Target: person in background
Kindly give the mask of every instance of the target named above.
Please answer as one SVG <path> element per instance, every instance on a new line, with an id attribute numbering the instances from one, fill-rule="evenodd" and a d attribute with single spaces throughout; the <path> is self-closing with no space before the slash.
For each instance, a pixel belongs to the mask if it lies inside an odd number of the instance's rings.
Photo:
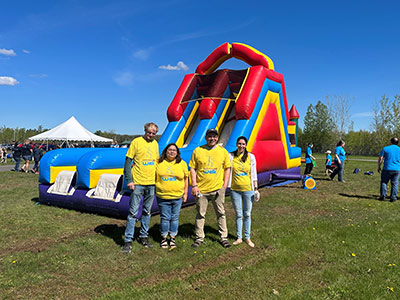
<path id="1" fill-rule="evenodd" d="M 7 149 L 4 147 L 3 147 L 0 149 L 1 153 L 1 163 L 6 163 L 7 161 Z"/>
<path id="2" fill-rule="evenodd" d="M 208 203 L 210 200 L 213 204 L 217 219 L 221 245 L 225 248 L 232 247 L 228 240 L 228 230 L 226 224 L 226 219 L 224 203 L 225 199 L 225 192 L 229 181 L 231 164 L 227 150 L 217 145 L 218 139 L 218 131 L 213 128 L 207 130 L 205 138 L 207 142 L 205 145 L 197 147 L 193 152 L 189 165 L 192 184 L 192 195 L 196 197 L 196 208 L 195 231 L 196 237 L 192 247 L 198 247 L 202 245 L 205 237 L 204 230 L 205 217 L 207 210 Z"/>
<path id="3" fill-rule="evenodd" d="M 113 140 L 112 144 L 109 146 L 112 148 L 119 148 L 118 142 L 115 140 L 116 141 Z"/>
<path id="4" fill-rule="evenodd" d="M 345 143 L 344 141 L 340 140 L 337 144 L 337 146 L 335 150 L 335 159 L 334 159 L 336 167 L 335 168 L 330 176 L 330 178 L 332 181 L 337 174 L 338 176 L 338 181 L 341 182 L 346 182 L 343 180 L 344 164 L 346 156 L 346 153 L 344 149 Z"/>
<path id="5" fill-rule="evenodd" d="M 165 147 L 159 159 L 156 169 L 156 196 L 157 202 L 160 212 L 160 231 L 162 239 L 160 245 L 163 248 L 168 248 L 168 233 L 170 236 L 169 245 L 172 249 L 176 247 L 176 243 L 175 238 L 178 232 L 179 220 L 179 215 L 182 203 L 187 201 L 189 174 L 188 167 L 185 161 L 181 159 L 180 152 L 176 144 L 172 143 Z"/>
<path id="6" fill-rule="evenodd" d="M 313 168 L 313 160 L 315 160 L 315 158 L 316 157 L 312 156 L 312 152 L 313 144 L 311 143 L 309 143 L 307 148 L 306 150 L 305 161 L 306 165 L 304 173 L 304 175 L 311 175 L 311 172 Z"/>
<path id="7" fill-rule="evenodd" d="M 22 150 L 21 152 L 22 145 L 15 141 L 12 150 L 13 154 L 13 158 L 16 163 L 14 169 L 11 170 L 14 171 L 18 172 L 20 167 L 21 156 Z"/>
<path id="8" fill-rule="evenodd" d="M 233 243 L 233 245 L 237 245 L 243 242 L 242 236 L 243 226 L 244 223 L 244 235 L 245 241 L 250 247 L 254 247 L 256 245 L 250 240 L 251 224 L 251 218 L 252 204 L 255 199 L 259 199 L 260 195 L 258 189 L 257 173 L 255 156 L 247 151 L 247 138 L 243 136 L 238 138 L 236 143 L 237 149 L 229 154 L 232 166 L 230 185 L 231 191 L 231 198 L 236 217 L 236 225 L 237 239 Z"/>
<path id="9" fill-rule="evenodd" d="M 325 166 L 326 167 L 325 174 L 328 175 L 333 172 L 332 169 L 332 163 L 331 152 L 332 151 L 328 150 L 324 153 L 326 153 L 326 157 Z"/>
<path id="10" fill-rule="evenodd" d="M 387 185 L 390 179 L 391 182 L 391 187 L 390 202 L 393 202 L 397 200 L 398 189 L 398 185 L 400 172 L 400 149 L 398 145 L 399 141 L 395 136 L 391 140 L 391 145 L 387 146 L 383 148 L 379 155 L 378 162 L 378 172 L 382 172 L 381 173 L 380 195 L 379 200 L 383 201 L 385 199 L 387 191 Z M 382 162 L 384 162 L 383 169 L 381 167 Z"/>
<path id="11" fill-rule="evenodd" d="M 31 173 L 39 174 L 39 164 L 40 160 L 43 155 L 43 147 L 42 145 L 38 146 L 39 145 L 35 144 L 33 150 L 33 154 L 34 164 L 35 162 L 34 166 L 31 171 L 33 172 Z"/>
<path id="12" fill-rule="evenodd" d="M 155 193 L 155 177 L 156 165 L 159 155 L 158 142 L 154 139 L 158 131 L 158 126 L 154 123 L 146 123 L 144 127 L 144 135 L 136 138 L 132 141 L 126 155 L 124 170 L 124 176 L 127 182 L 127 186 L 132 192 L 130 197 L 129 210 L 125 233 L 125 243 L 122 250 L 123 253 L 130 253 L 132 248 L 136 218 L 141 201 L 143 196 L 143 201 L 141 223 L 141 227 L 139 235 L 139 243 L 146 248 L 154 247 L 148 239 L 148 234 L 150 219 L 150 215 Z"/>
<path id="13" fill-rule="evenodd" d="M 22 158 L 23 158 L 25 162 L 23 166 L 22 165 L 22 170 L 26 173 L 30 172 L 29 171 L 29 164 L 32 159 L 32 151 L 33 153 L 31 142 L 29 139 L 26 139 L 21 149 L 22 153 Z"/>

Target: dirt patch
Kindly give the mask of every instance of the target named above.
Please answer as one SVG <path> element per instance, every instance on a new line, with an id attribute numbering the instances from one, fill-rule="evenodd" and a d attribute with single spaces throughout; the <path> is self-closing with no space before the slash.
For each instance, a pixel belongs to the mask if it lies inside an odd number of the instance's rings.
<path id="1" fill-rule="evenodd" d="M 296 281 L 296 278 L 304 278 L 305 274 L 316 274 L 315 270 L 320 270 L 322 265 L 325 261 L 321 255 L 317 253 L 308 253 L 298 259 L 291 265 L 284 269 L 273 278 L 270 280 L 282 286 L 288 283 Z M 313 284 L 319 287 L 324 287 L 326 284 L 321 281 L 317 281 Z M 311 281 L 316 280 L 312 276 L 308 279 Z"/>
<path id="2" fill-rule="evenodd" d="M 205 261 L 196 265 L 195 267 L 191 266 L 182 269 L 160 274 L 154 274 L 148 277 L 140 279 L 134 282 L 134 286 L 139 287 L 154 286 L 169 280 L 174 279 L 186 280 L 190 277 L 219 267 L 226 264 L 230 264 L 241 261 L 240 268 L 242 268 L 255 263 L 265 258 L 266 253 L 275 250 L 269 246 L 250 249 L 245 246 L 243 247 L 238 247 L 228 252 L 222 254 L 215 259 Z M 216 275 L 211 275 L 211 277 L 217 276 L 219 279 L 239 270 L 235 267 L 232 268 L 226 268 L 222 270 Z M 193 286 L 194 289 L 206 284 L 210 278 L 208 277 L 207 282 L 204 280 L 198 280 Z M 245 256 L 249 259 L 244 260 Z"/>
<path id="3" fill-rule="evenodd" d="M 46 250 L 55 244 L 67 242 L 74 240 L 78 238 L 89 236 L 101 233 L 92 228 L 88 228 L 83 230 L 69 234 L 64 234 L 58 237 L 53 239 L 49 238 L 38 240 L 33 241 L 29 241 L 25 243 L 16 245 L 12 247 L 0 250 L 0 257 L 13 253 L 20 252 L 27 252 L 38 253 Z M 119 226 L 114 224 L 108 224 L 112 225 Z M 122 225 L 122 220 L 121 223 Z"/>

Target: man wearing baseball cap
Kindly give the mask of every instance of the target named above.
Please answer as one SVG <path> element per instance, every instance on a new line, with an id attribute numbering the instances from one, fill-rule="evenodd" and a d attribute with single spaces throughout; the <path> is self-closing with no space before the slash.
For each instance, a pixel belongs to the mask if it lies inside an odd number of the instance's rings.
<path id="1" fill-rule="evenodd" d="M 228 235 L 224 205 L 225 191 L 228 185 L 230 174 L 231 163 L 227 150 L 217 145 L 218 139 L 218 131 L 213 128 L 207 130 L 205 138 L 207 142 L 205 145 L 198 147 L 194 150 L 189 164 L 192 183 L 192 193 L 196 198 L 196 207 L 197 213 L 195 223 L 195 230 L 196 238 L 191 247 L 199 247 L 204 241 L 205 236 L 204 231 L 205 216 L 207 211 L 208 202 L 212 201 L 217 218 L 220 240 L 221 245 L 225 248 L 232 247 L 227 239 Z"/>

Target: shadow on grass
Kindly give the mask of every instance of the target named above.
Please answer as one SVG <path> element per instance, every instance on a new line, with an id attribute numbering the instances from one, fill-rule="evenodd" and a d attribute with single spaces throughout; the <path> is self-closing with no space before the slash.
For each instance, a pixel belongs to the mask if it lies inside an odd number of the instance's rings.
<path id="1" fill-rule="evenodd" d="M 93 230 L 97 233 L 101 234 L 114 240 L 114 242 L 118 245 L 123 246 L 124 244 L 123 236 L 125 231 L 125 226 L 121 226 L 116 224 L 103 224 L 98 226 Z"/>
<path id="2" fill-rule="evenodd" d="M 339 193 L 340 197 L 341 196 L 352 198 L 357 198 L 366 199 L 375 200 L 379 201 L 379 195 L 367 195 L 369 196 L 358 195 L 354 194 L 354 195 L 351 194 Z"/>
<path id="3" fill-rule="evenodd" d="M 94 231 L 107 237 L 112 239 L 116 244 L 122 246 L 124 245 L 124 241 L 123 237 L 125 232 L 125 226 L 121 226 L 116 224 L 103 224 L 96 227 Z M 178 231 L 178 236 L 183 238 L 194 239 L 195 234 L 194 228 L 194 224 L 190 223 L 180 224 Z M 219 232 L 216 228 L 209 226 L 205 225 L 204 229 L 205 233 L 207 239 L 214 242 L 219 242 Z M 152 226 L 149 230 L 149 236 L 157 243 L 161 242 L 160 225 L 157 223 Z M 140 229 L 140 225 L 135 227 L 135 240 L 138 240 L 139 236 Z M 233 239 L 235 238 L 232 234 L 228 234 L 228 239 Z"/>
<path id="4" fill-rule="evenodd" d="M 39 201 L 39 198 L 37 197 L 35 197 L 30 200 L 35 203 Z"/>

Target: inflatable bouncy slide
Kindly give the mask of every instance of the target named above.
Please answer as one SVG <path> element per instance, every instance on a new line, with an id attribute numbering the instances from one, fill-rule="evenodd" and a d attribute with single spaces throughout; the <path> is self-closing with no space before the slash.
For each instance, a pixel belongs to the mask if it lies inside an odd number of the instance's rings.
<path id="1" fill-rule="evenodd" d="M 196 72 L 185 76 L 167 111 L 168 124 L 159 141 L 160 153 L 167 144 L 174 142 L 180 147 L 182 158 L 188 163 L 195 148 L 204 144 L 206 131 L 210 128 L 216 128 L 220 134 L 219 143 L 230 152 L 236 149 L 236 138 L 244 135 L 248 140 L 248 148 L 256 157 L 259 186 L 274 186 L 300 180 L 301 149 L 297 145 L 297 121 L 299 117 L 294 104 L 289 112 L 287 102 L 283 75 L 274 71 L 274 64 L 268 56 L 247 45 L 239 43 L 225 43 L 218 47 L 197 67 Z M 47 153 L 40 162 L 39 189 L 39 201 L 43 203 L 122 218 L 126 218 L 129 208 L 129 193 L 122 175 L 127 149 L 103 148 L 74 148 L 54 150 Z M 241 70 L 217 69 L 221 64 L 232 57 L 250 64 L 249 69 Z M 158 213 L 157 201 L 154 201 L 152 211 Z M 186 205 L 193 204 L 195 199 L 190 195 Z M 141 216 L 140 207 L 137 218 Z"/>

